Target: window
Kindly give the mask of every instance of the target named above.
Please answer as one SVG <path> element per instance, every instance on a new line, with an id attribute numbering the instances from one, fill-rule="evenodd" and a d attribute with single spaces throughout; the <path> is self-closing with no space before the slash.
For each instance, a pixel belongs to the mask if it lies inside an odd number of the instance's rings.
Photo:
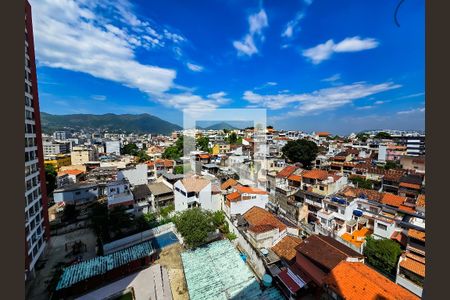
<path id="1" fill-rule="evenodd" d="M 382 230 L 387 230 L 387 225 L 381 224 L 382 223 L 377 223 L 377 228 L 381 229 Z"/>

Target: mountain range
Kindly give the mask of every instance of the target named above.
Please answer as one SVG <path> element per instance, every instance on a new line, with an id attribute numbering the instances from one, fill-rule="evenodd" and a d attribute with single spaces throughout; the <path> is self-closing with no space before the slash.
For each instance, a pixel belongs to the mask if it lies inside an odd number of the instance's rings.
<path id="1" fill-rule="evenodd" d="M 138 133 L 140 134 L 145 133 L 169 135 L 173 131 L 182 129 L 180 126 L 161 119 L 155 116 L 146 113 L 140 114 L 111 114 L 113 113 L 99 115 L 89 114 L 52 115 L 52 114 L 41 112 L 41 122 L 43 133 L 52 133 L 59 130 L 80 130 L 82 129 L 87 131 L 98 130 L 106 130 L 112 132 Z"/>

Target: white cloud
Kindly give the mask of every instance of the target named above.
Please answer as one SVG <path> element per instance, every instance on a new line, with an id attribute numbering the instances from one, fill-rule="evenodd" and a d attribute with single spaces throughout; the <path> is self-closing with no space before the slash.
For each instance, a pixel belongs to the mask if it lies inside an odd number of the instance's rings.
<path id="1" fill-rule="evenodd" d="M 255 44 L 255 38 L 262 42 L 264 40 L 263 29 L 268 27 L 268 19 L 265 11 L 262 8 L 258 13 L 250 15 L 248 18 L 249 26 L 249 33 L 244 36 L 244 38 L 238 41 L 233 41 L 233 45 L 238 52 L 238 55 L 242 56 L 243 55 L 251 56 L 254 54 L 258 53 L 258 49 Z"/>
<path id="2" fill-rule="evenodd" d="M 370 105 L 366 105 L 368 106 L 364 106 L 356 107 L 357 110 L 366 110 L 374 108 L 374 106 Z"/>
<path id="3" fill-rule="evenodd" d="M 267 85 L 272 86 L 276 86 L 277 84 L 277 82 L 272 82 L 270 81 L 266 83 Z"/>
<path id="4" fill-rule="evenodd" d="M 401 87 L 400 85 L 389 82 L 378 84 L 370 84 L 363 82 L 357 82 L 352 84 L 335 87 L 320 89 L 310 93 L 296 94 L 288 94 L 282 93 L 267 95 L 258 94 L 251 91 L 244 92 L 243 98 L 252 104 L 276 110 L 292 105 L 294 105 L 290 111 L 282 117 L 310 114 L 316 114 L 323 111 L 332 110 L 350 103 L 356 100 L 363 98 L 382 92 Z"/>
<path id="5" fill-rule="evenodd" d="M 304 17 L 304 12 L 298 12 L 294 18 L 294 19 L 288 22 L 281 36 L 287 38 L 291 38 L 294 34 L 294 33 L 299 31 L 300 30 L 299 26 L 298 26 L 300 22 Z"/>
<path id="6" fill-rule="evenodd" d="M 132 11 L 133 7 L 127 0 L 119 0 L 114 2 L 107 0 L 101 0 L 93 2 L 82 0 L 77 2 L 69 0 L 32 0 L 34 33 L 38 65 L 86 73 L 95 77 L 112 81 L 131 88 L 135 88 L 148 95 L 150 99 L 178 109 L 195 106 L 219 106 L 223 99 L 212 99 L 195 95 L 189 91 L 185 91 L 179 94 L 169 94 L 179 87 L 174 81 L 177 74 L 175 70 L 154 65 L 144 64 L 138 61 L 134 52 L 139 48 L 149 49 L 153 47 L 164 47 L 170 45 L 176 54 L 177 45 L 185 41 L 184 37 L 150 21 L 138 18 Z"/>
<path id="7" fill-rule="evenodd" d="M 398 115 L 407 115 L 421 113 L 425 112 L 425 108 L 423 106 L 422 108 L 418 108 L 402 111 L 397 112 Z"/>
<path id="8" fill-rule="evenodd" d="M 313 64 L 318 64 L 325 60 L 329 59 L 333 53 L 356 52 L 375 48 L 380 44 L 375 39 L 371 38 L 362 39 L 357 36 L 353 37 L 347 38 L 336 44 L 332 39 L 329 40 L 324 43 L 311 48 L 307 49 L 302 52 L 303 55 L 311 60 Z"/>
<path id="9" fill-rule="evenodd" d="M 337 81 L 341 79 L 341 75 L 342 74 L 338 73 L 336 74 L 335 74 L 329 77 L 323 79 L 320 81 L 327 82 L 333 82 Z"/>
<path id="10" fill-rule="evenodd" d="M 204 68 L 201 66 L 196 64 L 190 63 L 188 62 L 186 65 L 190 70 L 195 72 L 199 72 L 203 71 Z"/>
<path id="11" fill-rule="evenodd" d="M 397 98 L 398 99 L 406 99 L 413 98 L 421 96 L 425 95 L 424 94 L 424 92 L 419 92 L 421 93 L 416 93 L 404 96 Z"/>
<path id="12" fill-rule="evenodd" d="M 91 98 L 98 101 L 105 101 L 107 97 L 104 95 L 92 95 Z"/>
<path id="13" fill-rule="evenodd" d="M 383 101 L 380 100 L 376 101 L 373 103 L 376 105 L 380 105 L 385 103 L 387 101 Z"/>

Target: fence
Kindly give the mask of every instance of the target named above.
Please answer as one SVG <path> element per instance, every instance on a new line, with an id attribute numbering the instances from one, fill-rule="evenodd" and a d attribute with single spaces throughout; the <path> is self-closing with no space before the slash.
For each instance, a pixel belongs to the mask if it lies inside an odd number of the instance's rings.
<path id="1" fill-rule="evenodd" d="M 103 250 L 105 255 L 118 250 L 132 246 L 136 244 L 150 239 L 171 231 L 173 232 L 175 231 L 175 227 L 173 223 L 167 223 L 149 230 L 144 231 L 112 242 L 103 245 Z"/>
<path id="2" fill-rule="evenodd" d="M 262 259 L 252 246 L 230 220 L 226 216 L 226 219 L 229 225 L 230 232 L 233 232 L 237 237 L 233 242 L 243 250 L 247 256 L 247 260 L 249 264 L 252 268 L 258 277 L 261 279 L 266 272 L 264 263 Z"/>

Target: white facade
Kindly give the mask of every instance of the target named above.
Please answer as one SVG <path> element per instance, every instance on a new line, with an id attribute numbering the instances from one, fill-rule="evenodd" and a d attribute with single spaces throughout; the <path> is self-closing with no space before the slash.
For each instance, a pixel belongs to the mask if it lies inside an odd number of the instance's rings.
<path id="1" fill-rule="evenodd" d="M 220 209 L 221 202 L 219 197 L 215 195 L 213 196 L 210 182 L 205 186 L 198 192 L 190 192 L 186 189 L 181 180 L 178 180 L 174 185 L 174 193 L 175 211 L 182 211 L 191 208 L 196 207 L 200 207 L 206 210 L 216 211 Z"/>
<path id="2" fill-rule="evenodd" d="M 105 144 L 105 150 L 106 154 L 113 154 L 120 155 L 120 150 L 121 144 L 120 146 L 120 141 L 106 141 Z"/>
<path id="3" fill-rule="evenodd" d="M 248 198 L 250 199 L 246 200 L 230 201 L 230 206 L 224 205 L 224 210 L 229 216 L 233 216 L 239 214 L 243 215 L 245 213 L 250 209 L 255 206 L 265 209 L 268 202 L 268 194 L 262 195 L 264 194 L 241 194 L 241 197 Z"/>
<path id="4" fill-rule="evenodd" d="M 378 152 L 378 161 L 383 162 L 387 161 L 386 160 L 387 150 L 387 146 L 385 145 L 379 145 Z"/>
<path id="5" fill-rule="evenodd" d="M 120 180 L 127 179 L 130 184 L 134 186 L 144 184 L 148 184 L 148 166 L 145 164 L 139 164 L 132 168 L 126 169 L 118 171 L 117 179 Z"/>

